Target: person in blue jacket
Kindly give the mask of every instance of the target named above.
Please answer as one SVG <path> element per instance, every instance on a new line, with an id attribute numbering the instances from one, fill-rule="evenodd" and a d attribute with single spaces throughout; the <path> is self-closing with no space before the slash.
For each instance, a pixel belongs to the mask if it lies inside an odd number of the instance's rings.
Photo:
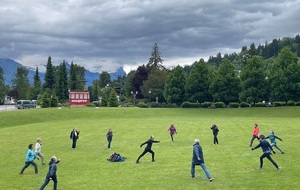
<path id="1" fill-rule="evenodd" d="M 207 177 L 209 182 L 212 182 L 213 180 L 209 172 L 204 163 L 204 158 L 202 148 L 200 145 L 200 143 L 199 139 L 195 139 L 194 141 L 193 150 L 193 154 L 191 168 L 191 174 L 192 178 L 195 178 L 195 167 L 196 165 L 200 165 L 205 173 Z"/>
<path id="2" fill-rule="evenodd" d="M 37 165 L 34 161 L 35 157 L 36 159 L 37 157 L 33 149 L 33 144 L 29 144 L 28 146 L 28 150 L 26 156 L 25 162 L 25 166 L 21 169 L 20 174 L 23 174 L 24 171 L 30 164 L 34 166 L 35 172 L 35 174 L 38 174 L 38 169 Z"/>
<path id="3" fill-rule="evenodd" d="M 284 152 L 277 144 L 275 139 L 277 139 L 281 141 L 282 142 L 283 142 L 281 138 L 277 137 L 274 133 L 275 132 L 271 130 L 269 136 L 266 137 L 266 139 L 270 139 L 271 143 L 271 146 L 276 148 L 282 153 L 280 154 L 284 154 Z"/>
<path id="4" fill-rule="evenodd" d="M 47 174 L 46 178 L 43 184 L 40 188 L 40 190 L 42 190 L 47 186 L 51 179 L 54 183 L 53 190 L 57 190 L 57 178 L 56 174 L 57 168 L 56 163 L 57 165 L 60 161 L 56 156 L 52 156 L 49 163 L 49 170 Z"/>
<path id="5" fill-rule="evenodd" d="M 273 149 L 271 145 L 269 144 L 267 140 L 265 140 L 265 136 L 261 134 L 260 136 L 259 134 L 260 142 L 256 147 L 250 149 L 253 150 L 254 150 L 260 147 L 261 147 L 261 148 L 263 152 L 262 156 L 260 158 L 260 165 L 259 169 L 262 169 L 263 165 L 263 159 L 266 158 L 276 167 L 277 171 L 280 171 L 280 169 L 276 162 L 271 158 L 271 150 L 275 155 L 276 153 Z"/>

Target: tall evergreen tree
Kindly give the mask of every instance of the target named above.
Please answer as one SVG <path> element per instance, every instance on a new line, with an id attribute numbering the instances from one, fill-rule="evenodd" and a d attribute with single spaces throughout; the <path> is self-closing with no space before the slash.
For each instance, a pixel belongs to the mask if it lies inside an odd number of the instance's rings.
<path id="1" fill-rule="evenodd" d="M 102 71 L 99 78 L 99 84 L 101 88 L 104 88 L 107 84 L 111 84 L 111 77 L 109 73 L 105 71 Z"/>
<path id="2" fill-rule="evenodd" d="M 118 100 L 116 91 L 113 89 L 110 91 L 109 102 L 109 107 L 118 107 L 119 105 L 119 101 Z"/>
<path id="3" fill-rule="evenodd" d="M 3 74 L 3 70 L 1 66 L 0 68 L 0 104 L 4 102 L 3 101 L 6 94 L 7 96 L 7 92 L 5 83 L 5 79 Z"/>
<path id="4" fill-rule="evenodd" d="M 148 68 L 149 72 L 153 67 L 158 69 L 162 69 L 165 67 L 161 64 L 163 64 L 163 59 L 161 57 L 159 49 L 157 43 L 155 43 L 152 50 L 151 54 L 151 58 L 150 56 L 149 61 L 146 66 Z"/>
<path id="5" fill-rule="evenodd" d="M 55 85 L 56 82 L 54 74 L 53 67 L 50 55 L 48 58 L 46 69 L 45 77 L 44 81 L 45 80 L 43 87 L 43 89 L 49 92 L 50 94 L 54 93 Z"/>
<path id="6" fill-rule="evenodd" d="M 85 68 L 76 64 L 75 65 L 72 61 L 70 68 L 69 83 L 71 92 L 72 91 L 84 91 L 85 89 L 85 82 L 86 84 L 85 75 Z"/>
<path id="7" fill-rule="evenodd" d="M 13 83 L 13 88 L 18 92 L 18 96 L 17 99 L 27 99 L 29 98 L 30 82 L 29 84 L 28 71 L 23 67 L 18 67 L 17 70 L 15 77 L 12 81 Z"/>
<path id="8" fill-rule="evenodd" d="M 143 65 L 144 66 L 139 66 L 137 69 L 137 70 L 134 75 L 131 82 L 134 89 L 133 88 L 134 93 L 136 91 L 138 92 L 137 97 L 140 98 L 144 98 L 144 97 L 141 92 L 141 87 L 143 84 L 146 79 L 147 81 L 148 75 L 149 74 L 147 68 Z"/>
<path id="9" fill-rule="evenodd" d="M 58 73 L 59 74 L 58 79 L 58 85 L 56 93 L 59 102 L 66 102 L 64 101 L 68 100 L 68 89 L 69 91 L 68 84 L 68 72 L 66 66 L 65 59 L 62 64 L 60 64 L 58 68 L 59 68 Z"/>
<path id="10" fill-rule="evenodd" d="M 186 77 L 185 73 L 182 67 L 180 66 L 176 66 L 174 70 L 169 74 L 166 80 L 164 91 L 164 96 L 168 103 L 175 103 L 179 105 L 183 103 L 185 95 L 185 91 Z"/>
<path id="11" fill-rule="evenodd" d="M 40 88 L 42 87 L 41 80 L 39 74 L 38 67 L 36 67 L 36 71 L 34 77 L 34 83 L 31 89 L 30 94 L 30 99 L 35 100 L 37 100 L 40 94 L 42 89 Z"/>

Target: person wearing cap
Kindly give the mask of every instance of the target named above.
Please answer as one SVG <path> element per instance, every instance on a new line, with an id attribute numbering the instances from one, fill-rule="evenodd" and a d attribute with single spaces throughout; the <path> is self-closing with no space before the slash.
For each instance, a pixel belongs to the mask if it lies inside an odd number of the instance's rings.
<path id="1" fill-rule="evenodd" d="M 207 177 L 209 182 L 212 182 L 213 180 L 209 172 L 204 163 L 204 158 L 202 148 L 200 145 L 200 140 L 195 138 L 193 148 L 193 152 L 191 168 L 191 174 L 192 178 L 195 178 L 195 166 L 199 164 L 205 173 Z"/>
<path id="2" fill-rule="evenodd" d="M 154 155 L 155 157 L 155 153 L 152 151 L 151 147 L 152 149 L 152 144 L 155 143 L 160 143 L 160 141 L 158 141 L 154 140 L 154 136 L 152 134 L 148 140 L 140 145 L 140 147 L 141 147 L 146 144 L 147 144 L 146 148 L 144 150 L 141 155 L 140 155 L 136 161 L 137 165 L 138 164 L 141 157 L 142 157 L 148 152 L 152 154 L 152 162 L 155 162 Z"/>
<path id="3" fill-rule="evenodd" d="M 26 156 L 25 162 L 25 166 L 21 169 L 20 174 L 23 174 L 24 171 L 30 164 L 34 166 L 35 172 L 35 174 L 38 174 L 38 169 L 37 165 L 34 161 L 35 157 L 36 159 L 37 157 L 34 151 L 33 150 L 33 144 L 29 144 L 28 146 L 28 150 Z"/>
<path id="4" fill-rule="evenodd" d="M 41 140 L 42 139 L 38 138 L 36 143 L 35 146 L 35 154 L 39 157 L 41 158 L 42 165 L 45 165 L 44 160 L 44 156 L 41 152 L 42 142 L 41 144 Z"/>
<path id="5" fill-rule="evenodd" d="M 47 186 L 51 179 L 52 181 L 53 179 L 54 184 L 53 186 L 53 190 L 57 190 L 57 178 L 56 174 L 57 168 L 56 163 L 57 165 L 60 161 L 56 156 L 52 156 L 49 163 L 49 170 L 46 176 L 46 178 L 43 184 L 40 188 L 40 190 L 42 190 Z"/>
<path id="6" fill-rule="evenodd" d="M 252 147 L 252 144 L 254 140 L 255 139 L 259 140 L 259 129 L 258 124 L 254 124 L 253 132 L 252 133 L 252 137 L 250 142 L 250 146 L 248 147 Z"/>

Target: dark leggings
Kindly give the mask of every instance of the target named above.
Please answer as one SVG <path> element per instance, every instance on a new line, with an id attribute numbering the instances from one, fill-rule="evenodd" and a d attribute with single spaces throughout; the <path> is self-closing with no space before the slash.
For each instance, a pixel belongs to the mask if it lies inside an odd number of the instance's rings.
<path id="1" fill-rule="evenodd" d="M 154 161 L 154 157 L 155 153 L 150 149 L 150 150 L 145 149 L 142 154 L 138 157 L 137 161 L 140 161 L 138 160 L 142 157 L 148 152 L 152 154 L 152 161 Z"/>
<path id="2" fill-rule="evenodd" d="M 252 147 L 252 144 L 255 138 L 258 140 L 259 140 L 259 137 L 254 135 L 253 135 L 250 142 L 250 147 Z"/>
<path id="3" fill-rule="evenodd" d="M 263 154 L 260 158 L 260 168 L 264 167 L 263 166 L 263 159 L 266 157 L 278 170 L 278 166 L 272 158 L 271 159 L 270 153 L 263 153 Z"/>
<path id="4" fill-rule="evenodd" d="M 214 144 L 218 144 L 218 140 L 217 135 L 214 135 Z"/>

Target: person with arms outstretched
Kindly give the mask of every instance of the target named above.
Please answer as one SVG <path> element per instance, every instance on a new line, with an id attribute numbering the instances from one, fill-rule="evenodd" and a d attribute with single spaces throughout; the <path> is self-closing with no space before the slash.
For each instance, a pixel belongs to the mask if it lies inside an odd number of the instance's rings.
<path id="1" fill-rule="evenodd" d="M 152 162 L 155 162 L 154 155 L 155 157 L 155 153 L 152 151 L 151 147 L 152 149 L 152 144 L 155 143 L 160 143 L 160 141 L 154 140 L 154 136 L 152 134 L 148 140 L 140 145 L 140 147 L 141 147 L 146 144 L 147 144 L 147 145 L 142 153 L 138 158 L 136 161 L 136 163 L 139 163 L 140 158 L 144 156 L 145 154 L 149 152 L 150 153 L 152 154 Z"/>
<path id="2" fill-rule="evenodd" d="M 271 143 L 271 146 L 276 148 L 282 153 L 280 154 L 284 154 L 284 152 L 277 144 L 275 139 L 277 139 L 281 141 L 282 142 L 283 142 L 281 138 L 280 138 L 273 133 L 275 132 L 271 130 L 269 136 L 266 137 L 266 139 L 270 139 Z"/>

